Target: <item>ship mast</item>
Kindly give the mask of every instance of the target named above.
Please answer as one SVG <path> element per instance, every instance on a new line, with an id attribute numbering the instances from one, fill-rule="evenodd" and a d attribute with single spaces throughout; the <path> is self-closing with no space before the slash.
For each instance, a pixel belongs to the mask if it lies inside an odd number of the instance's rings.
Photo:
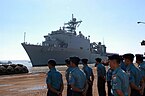
<path id="1" fill-rule="evenodd" d="M 25 44 L 26 33 L 25 31 L 24 34 L 24 42 Z"/>
<path id="2" fill-rule="evenodd" d="M 82 21 L 77 21 L 77 19 L 73 17 L 73 13 L 72 15 L 72 20 L 71 20 L 67 23 L 64 24 L 64 29 L 65 27 L 67 31 L 72 33 L 76 34 L 76 27 L 80 27 L 79 26 Z"/>

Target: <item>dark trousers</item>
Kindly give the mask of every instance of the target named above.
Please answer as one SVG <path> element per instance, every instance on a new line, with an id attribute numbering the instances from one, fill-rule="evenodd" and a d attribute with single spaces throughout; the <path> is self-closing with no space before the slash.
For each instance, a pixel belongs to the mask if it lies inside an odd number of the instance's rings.
<path id="1" fill-rule="evenodd" d="M 98 82 L 97 87 L 98 85 L 98 90 L 99 96 L 106 96 L 105 85 L 105 80 L 100 77 L 98 77 Z"/>
<path id="2" fill-rule="evenodd" d="M 107 81 L 108 92 L 108 96 L 113 96 L 113 94 L 111 92 L 112 86 L 111 85 L 111 81 Z"/>
<path id="3" fill-rule="evenodd" d="M 144 91 L 143 96 L 145 96 L 145 88 Z"/>
<path id="4" fill-rule="evenodd" d="M 52 92 L 53 91 L 48 90 L 47 95 L 48 96 L 60 96 L 58 95 L 57 94 Z"/>
<path id="5" fill-rule="evenodd" d="M 82 96 L 82 94 L 83 93 L 79 92 L 72 91 L 72 96 Z"/>
<path id="6" fill-rule="evenodd" d="M 131 95 L 129 96 L 141 96 L 139 92 L 133 89 L 131 89 Z"/>
<path id="7" fill-rule="evenodd" d="M 93 96 L 92 91 L 92 84 L 88 83 L 88 88 L 86 96 Z"/>
<path id="8" fill-rule="evenodd" d="M 70 85 L 67 85 L 67 96 L 72 96 L 72 92 L 71 87 Z"/>

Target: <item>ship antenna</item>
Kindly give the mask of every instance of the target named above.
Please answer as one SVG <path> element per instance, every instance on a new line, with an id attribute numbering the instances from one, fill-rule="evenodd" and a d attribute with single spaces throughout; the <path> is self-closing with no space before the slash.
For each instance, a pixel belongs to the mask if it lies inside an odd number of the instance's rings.
<path id="1" fill-rule="evenodd" d="M 26 33 L 25 31 L 24 34 L 24 42 L 25 44 Z"/>
<path id="2" fill-rule="evenodd" d="M 82 21 L 77 21 L 77 19 L 73 17 L 73 13 L 72 16 L 72 20 L 71 20 L 68 22 L 63 24 L 67 26 L 64 27 L 68 30 L 66 31 L 76 34 L 76 27 L 80 27 L 79 26 Z"/>
<path id="3" fill-rule="evenodd" d="M 72 13 L 72 21 L 74 17 Z"/>
<path id="4" fill-rule="evenodd" d="M 103 36 L 103 45 L 105 45 L 104 38 Z"/>

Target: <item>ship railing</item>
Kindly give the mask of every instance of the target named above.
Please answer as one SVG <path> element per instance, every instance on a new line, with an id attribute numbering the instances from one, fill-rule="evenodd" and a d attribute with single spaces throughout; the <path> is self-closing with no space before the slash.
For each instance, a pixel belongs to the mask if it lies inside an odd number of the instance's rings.
<path id="1" fill-rule="evenodd" d="M 42 46 L 42 44 L 41 43 L 33 44 L 25 42 L 22 43 L 28 45 L 33 45 Z"/>

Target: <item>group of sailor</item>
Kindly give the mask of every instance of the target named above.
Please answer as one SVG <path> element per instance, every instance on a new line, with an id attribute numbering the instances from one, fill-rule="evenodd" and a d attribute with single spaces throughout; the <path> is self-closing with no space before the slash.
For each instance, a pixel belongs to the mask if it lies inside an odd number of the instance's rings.
<path id="1" fill-rule="evenodd" d="M 125 54 L 122 56 L 117 55 L 113 55 L 109 57 L 109 62 L 110 68 L 108 69 L 107 76 L 108 93 L 108 96 L 145 96 L 145 93 L 144 89 L 145 85 L 145 62 L 143 60 L 143 56 L 141 55 L 136 55 L 136 64 L 133 63 L 134 59 L 134 55 L 130 53 L 129 54 Z M 112 90 L 113 92 L 110 91 Z"/>
<path id="2" fill-rule="evenodd" d="M 134 59 L 134 55 L 129 53 L 130 54 L 125 54 L 121 56 L 115 54 L 111 56 L 108 57 L 109 64 L 109 68 L 108 69 L 101 63 L 103 59 L 99 58 L 96 58 L 96 62 L 95 66 L 97 67 L 97 82 L 98 92 L 99 96 L 145 96 L 144 85 L 145 87 L 145 62 L 143 62 L 143 56 L 141 55 L 136 55 L 136 63 L 139 65 L 135 66 L 133 63 Z M 93 96 L 92 89 L 94 78 L 93 70 L 92 68 L 88 66 L 88 59 L 85 58 L 81 59 L 78 57 L 69 57 L 71 58 L 65 60 L 67 67 L 66 73 L 65 75 L 67 83 L 67 96 Z M 55 69 L 56 61 L 54 60 L 49 60 L 48 63 L 49 71 L 47 74 L 46 82 L 48 90 L 47 95 L 48 96 L 62 96 L 62 94 L 64 87 L 62 74 L 58 71 Z M 83 65 L 83 67 L 81 70 L 78 66 L 80 62 L 81 61 Z M 107 80 L 108 93 L 107 95 L 106 92 L 105 86 Z M 107 73 L 106 70 L 106 68 L 107 69 Z"/>

